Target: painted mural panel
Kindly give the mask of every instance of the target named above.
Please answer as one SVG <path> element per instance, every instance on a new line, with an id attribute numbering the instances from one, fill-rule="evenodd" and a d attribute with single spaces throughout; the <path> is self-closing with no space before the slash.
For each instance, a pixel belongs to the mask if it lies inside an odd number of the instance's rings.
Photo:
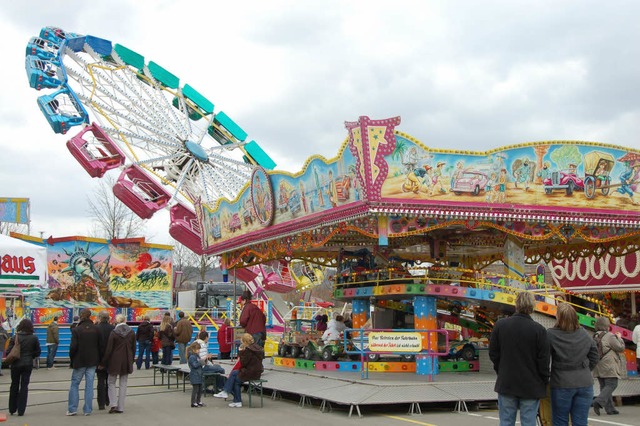
<path id="1" fill-rule="evenodd" d="M 621 148 L 590 143 L 570 142 L 543 142 L 496 150 L 484 154 L 443 152 L 431 150 L 418 142 L 397 134 L 395 151 L 385 158 L 389 166 L 389 173 L 382 187 L 382 197 L 418 200 L 432 200 L 440 202 L 457 201 L 486 204 L 512 204 L 626 210 L 640 210 L 640 153 L 627 151 Z"/>
<path id="2" fill-rule="evenodd" d="M 243 191 L 237 200 L 231 202 L 223 198 L 213 210 L 203 205 L 203 228 L 206 232 L 206 245 L 209 246 L 246 233 L 262 229 L 266 226 L 276 225 L 310 215 L 321 213 L 330 209 L 357 201 L 362 198 L 362 180 L 357 177 L 354 155 L 343 146 L 338 157 L 330 161 L 318 156 L 310 158 L 301 174 L 295 175 L 284 172 L 270 172 L 264 175 L 270 180 L 270 189 L 263 179 L 259 179 Z M 274 213 L 272 221 L 263 220 L 268 216 L 265 211 L 271 207 Z M 263 201 L 267 199 L 271 199 L 269 206 Z M 269 194 L 264 193 L 271 190 Z"/>
<path id="3" fill-rule="evenodd" d="M 30 204 L 28 198 L 0 198 L 0 222 L 4 222 L 22 224 L 29 224 L 29 209 Z"/>
<path id="4" fill-rule="evenodd" d="M 48 265 L 49 275 L 48 288 L 43 291 L 27 296 L 27 301 L 31 309 L 36 311 L 41 308 L 95 308 L 99 307 L 124 308 L 144 308 L 167 309 L 171 307 L 172 281 L 171 246 L 155 246 L 133 242 L 114 245 L 103 240 L 85 239 L 63 240 L 48 245 Z"/>

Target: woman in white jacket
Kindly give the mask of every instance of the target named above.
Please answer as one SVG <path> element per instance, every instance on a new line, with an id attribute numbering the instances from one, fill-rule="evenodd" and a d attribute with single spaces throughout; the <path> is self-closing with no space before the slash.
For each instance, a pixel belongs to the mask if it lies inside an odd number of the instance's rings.
<path id="1" fill-rule="evenodd" d="M 329 321 L 326 329 L 322 336 L 322 339 L 325 343 L 331 341 L 341 340 L 342 336 L 340 335 L 345 331 L 346 327 L 344 323 L 344 319 L 342 315 L 337 315 L 336 318 Z"/>

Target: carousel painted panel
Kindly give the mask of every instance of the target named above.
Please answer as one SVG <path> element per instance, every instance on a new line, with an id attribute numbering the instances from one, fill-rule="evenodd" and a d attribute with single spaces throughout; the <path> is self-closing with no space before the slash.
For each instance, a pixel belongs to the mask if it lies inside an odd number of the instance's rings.
<path id="1" fill-rule="evenodd" d="M 75 237 L 49 241 L 47 256 L 49 276 L 48 287 L 42 291 L 27 295 L 28 306 L 32 309 L 51 308 L 146 308 L 167 309 L 171 307 L 172 297 L 172 252 L 170 246 L 144 244 L 137 239 L 120 242 L 113 244 L 104 240 Z"/>
<path id="2" fill-rule="evenodd" d="M 357 175 L 356 162 L 352 153 L 343 146 L 338 157 L 332 160 L 327 160 L 319 156 L 315 156 L 308 160 L 301 173 L 294 175 L 286 172 L 268 171 L 259 168 L 254 171 L 250 185 L 233 201 L 222 199 L 212 208 L 203 204 L 201 209 L 205 243 L 208 247 L 251 232 L 260 231 L 269 226 L 280 225 L 310 216 L 320 214 L 334 208 L 358 201 L 362 199 L 362 178 Z"/>
<path id="3" fill-rule="evenodd" d="M 463 202 L 477 206 L 524 205 L 555 207 L 575 209 L 599 209 L 640 211 L 640 152 L 618 147 L 585 142 L 538 142 L 481 153 L 432 150 L 406 135 L 397 133 L 394 151 L 385 157 L 389 171 L 382 187 L 381 198 L 392 199 L 430 200 L 441 204 Z"/>

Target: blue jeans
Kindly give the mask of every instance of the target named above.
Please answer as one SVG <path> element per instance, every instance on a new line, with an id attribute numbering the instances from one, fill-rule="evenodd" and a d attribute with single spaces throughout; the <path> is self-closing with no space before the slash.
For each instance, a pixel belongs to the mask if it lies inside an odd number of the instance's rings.
<path id="1" fill-rule="evenodd" d="M 144 358 L 145 364 L 145 368 L 149 370 L 150 364 L 151 342 L 152 341 L 148 340 L 138 342 L 139 352 L 138 358 L 136 363 L 138 369 L 141 369 L 144 356 L 146 352 L 146 358 Z"/>
<path id="2" fill-rule="evenodd" d="M 259 332 L 252 334 L 253 339 L 254 337 L 254 343 L 264 348 L 265 344 L 266 337 L 266 333 L 262 332 Z"/>
<path id="3" fill-rule="evenodd" d="M 55 344 L 48 344 L 47 347 L 47 368 L 49 368 L 53 367 L 56 354 L 57 353 L 58 345 L 58 344 L 53 343 Z"/>
<path id="4" fill-rule="evenodd" d="M 590 408 L 592 404 L 593 396 L 593 385 L 588 387 L 568 388 L 551 388 L 552 417 L 553 426 L 564 426 L 568 425 L 570 415 L 573 426 L 588 426 L 588 416 Z"/>
<path id="5" fill-rule="evenodd" d="M 230 374 L 226 382 L 224 387 L 224 391 L 233 395 L 233 403 L 241 402 L 241 381 L 238 376 L 240 370 L 233 370 Z"/>
<path id="6" fill-rule="evenodd" d="M 166 365 L 170 365 L 172 364 L 173 354 L 172 350 L 170 346 L 166 346 L 161 349 L 163 349 L 163 353 L 162 360 L 161 364 Z"/>
<path id="7" fill-rule="evenodd" d="M 180 364 L 185 364 L 189 361 L 187 361 L 186 352 L 186 344 L 184 343 L 177 343 L 178 352 L 179 356 Z"/>
<path id="8" fill-rule="evenodd" d="M 500 421 L 500 426 L 514 426 L 516 421 L 517 411 L 520 410 L 520 418 L 521 426 L 536 426 L 536 420 L 539 404 L 539 399 L 523 399 L 509 395 L 502 394 L 498 394 L 499 415 Z"/>
<path id="9" fill-rule="evenodd" d="M 79 401 L 79 386 L 84 376 L 85 379 L 84 403 L 83 413 L 87 414 L 92 412 L 92 405 L 94 390 L 94 379 L 96 370 L 96 366 L 91 367 L 86 367 L 73 369 L 71 380 L 71 385 L 69 390 L 68 403 L 68 412 L 73 413 L 77 412 Z"/>

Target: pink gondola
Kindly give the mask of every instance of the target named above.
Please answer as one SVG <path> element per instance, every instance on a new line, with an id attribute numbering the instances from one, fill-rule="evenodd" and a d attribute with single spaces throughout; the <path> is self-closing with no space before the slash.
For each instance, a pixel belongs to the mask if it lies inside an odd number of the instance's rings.
<path id="1" fill-rule="evenodd" d="M 102 177 L 107 171 L 118 167 L 124 164 L 125 158 L 123 153 L 104 131 L 97 123 L 92 123 L 67 142 L 67 147 L 71 153 L 87 172 L 93 177 Z"/>
<path id="2" fill-rule="evenodd" d="M 296 283 L 293 279 L 289 271 L 289 264 L 283 260 L 281 261 L 273 261 L 261 264 L 260 266 L 263 278 L 262 285 L 265 290 L 283 293 L 289 292 L 296 289 Z"/>
<path id="3" fill-rule="evenodd" d="M 141 218 L 146 219 L 152 217 L 155 212 L 165 207 L 171 198 L 170 194 L 158 183 L 153 180 L 137 165 L 132 165 L 123 170 L 113 188 L 114 195 Z"/>
<path id="4" fill-rule="evenodd" d="M 203 254 L 201 233 L 201 229 L 195 213 L 182 204 L 176 204 L 170 208 L 170 225 L 169 232 L 172 237 L 195 253 L 199 255 Z"/>

